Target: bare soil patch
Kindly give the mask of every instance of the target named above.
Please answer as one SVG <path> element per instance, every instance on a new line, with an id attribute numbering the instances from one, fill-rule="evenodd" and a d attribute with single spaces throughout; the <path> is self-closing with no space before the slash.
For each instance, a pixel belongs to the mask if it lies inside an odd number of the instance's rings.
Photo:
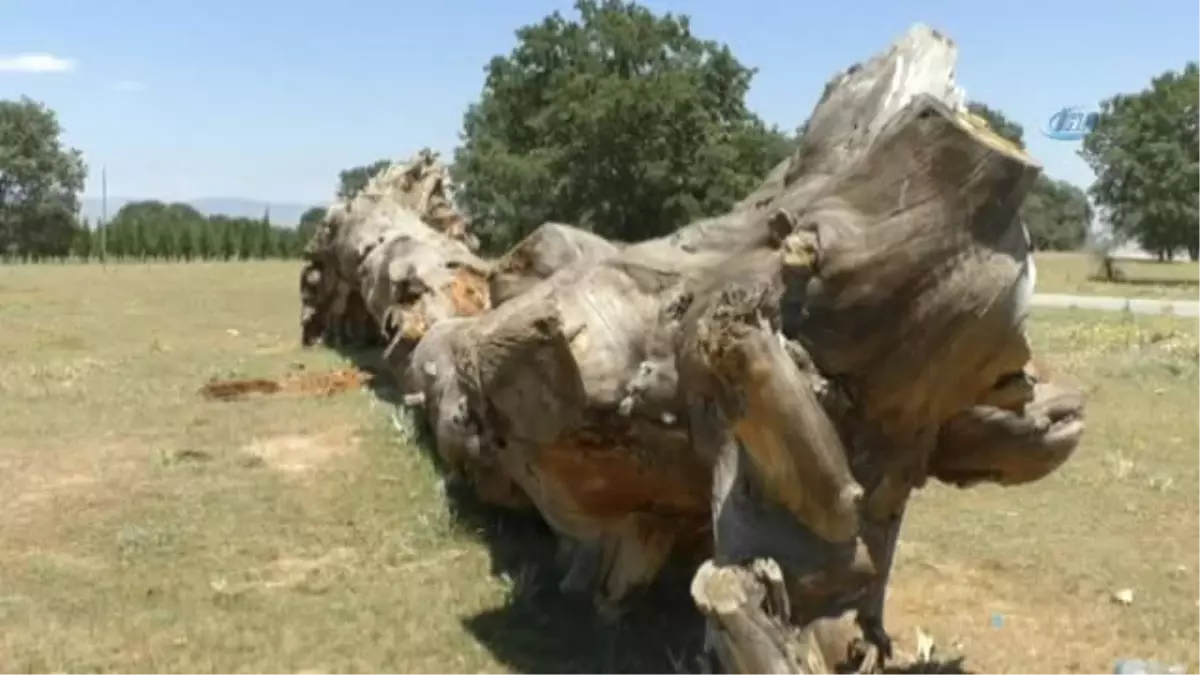
<path id="1" fill-rule="evenodd" d="M 347 430 L 336 430 L 320 434 L 306 435 L 283 435 L 255 441 L 242 449 L 248 455 L 279 471 L 290 474 L 301 474 L 309 472 L 337 457 L 353 452 L 357 445 L 357 439 L 353 438 Z"/>
<path id="2" fill-rule="evenodd" d="M 371 375 L 354 368 L 343 368 L 327 372 L 312 373 L 308 372 L 295 373 L 280 379 L 252 378 L 229 380 L 214 380 L 207 383 L 200 390 L 203 396 L 210 399 L 227 400 L 242 399 L 256 394 L 265 395 L 280 394 L 293 395 L 330 396 L 364 386 L 371 381 Z M 257 353 L 273 353 L 261 351 Z"/>

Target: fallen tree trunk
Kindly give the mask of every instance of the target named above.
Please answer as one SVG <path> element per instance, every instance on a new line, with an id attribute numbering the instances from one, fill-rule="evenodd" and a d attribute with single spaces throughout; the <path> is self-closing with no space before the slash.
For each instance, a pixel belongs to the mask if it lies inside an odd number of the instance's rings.
<path id="1" fill-rule="evenodd" d="M 410 403 L 423 406 L 443 460 L 486 501 L 510 508 L 536 508 L 565 542 L 563 588 L 591 591 L 603 611 L 616 610 L 630 590 L 653 579 L 672 551 L 696 547 L 713 555 L 692 584 L 693 597 L 708 619 L 710 652 L 726 672 L 827 672 L 850 655 L 862 671 L 878 669 L 891 651 L 881 612 L 899 530 L 909 495 L 930 477 L 964 486 L 984 481 L 1013 485 L 1041 478 L 1066 460 L 1080 439 L 1082 401 L 1076 393 L 1038 380 L 1022 328 L 1034 277 L 1028 241 L 1015 212 L 1041 169 L 1032 159 L 965 114 L 954 80 L 955 46 L 936 32 L 918 25 L 884 54 L 839 75 L 827 86 L 796 152 L 730 213 L 689 225 L 669 237 L 617 247 L 573 228 L 548 223 L 490 267 L 451 239 L 378 202 L 352 203 L 333 237 L 331 266 L 357 286 L 385 338 L 406 348 L 392 352 Z M 856 651 L 837 620 L 852 611 L 860 634 Z M 457 303 L 456 283 L 479 289 L 478 302 Z M 466 269 L 471 282 L 454 282 L 454 271 Z"/>
<path id="2" fill-rule="evenodd" d="M 882 624 L 883 594 L 907 497 L 931 474 L 956 481 L 1018 476 L 1030 460 L 1044 469 L 1063 458 L 1010 450 L 1021 444 L 1073 448 L 1081 430 L 1078 405 L 1067 406 L 1060 429 L 1022 425 L 1022 405 L 1037 404 L 1031 388 L 1006 425 L 990 424 L 977 413 L 1002 380 L 1020 372 L 1030 356 L 1022 328 L 1032 272 L 1016 209 L 1039 172 L 1036 163 L 960 114 L 961 96 L 953 84 L 954 46 L 931 30 L 915 29 L 885 55 L 840 76 L 827 89 L 796 154 L 742 208 L 664 238 L 567 266 L 485 315 L 455 324 L 451 363 L 462 364 L 442 377 L 457 382 L 481 459 L 517 484 L 575 552 L 564 585 L 590 580 L 602 606 L 613 607 L 632 587 L 651 579 L 674 547 L 713 540 L 715 569 L 739 568 L 769 559 L 777 562 L 790 607 L 786 615 L 755 623 L 759 637 L 728 625 L 729 615 L 710 612 L 711 643 L 726 669 L 767 667 L 802 670 L 804 665 L 761 650 L 790 644 L 814 622 L 854 609 L 866 643 L 860 667 L 878 668 L 890 649 Z M 707 583 L 699 577 L 694 591 L 701 608 L 727 605 L 705 595 Z M 980 431 L 992 435 L 990 446 L 962 444 Z M 771 610 L 742 606 L 737 616 Z M 823 653 L 838 653 L 838 645 L 818 645 Z M 751 605 L 771 593 L 746 595 Z"/>

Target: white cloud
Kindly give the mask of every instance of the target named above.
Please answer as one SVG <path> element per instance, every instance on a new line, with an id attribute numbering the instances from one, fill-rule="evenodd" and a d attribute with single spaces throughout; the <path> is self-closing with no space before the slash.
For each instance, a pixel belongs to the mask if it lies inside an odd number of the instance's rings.
<path id="1" fill-rule="evenodd" d="M 11 56 L 0 56 L 0 72 L 51 73 L 69 72 L 74 70 L 76 65 L 74 60 L 43 53 L 25 53 Z"/>
<path id="2" fill-rule="evenodd" d="M 112 84 L 112 90 L 120 92 L 135 92 L 144 90 L 145 86 L 142 82 L 134 80 L 120 80 Z"/>

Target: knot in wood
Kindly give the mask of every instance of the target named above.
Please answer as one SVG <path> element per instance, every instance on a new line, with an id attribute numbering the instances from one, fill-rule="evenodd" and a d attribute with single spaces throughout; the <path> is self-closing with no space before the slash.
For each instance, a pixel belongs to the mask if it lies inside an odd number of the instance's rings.
<path id="1" fill-rule="evenodd" d="M 804 230 L 800 230 L 792 233 L 783 239 L 780 248 L 780 252 L 784 266 L 793 270 L 800 270 L 815 272 L 819 263 L 819 241 L 815 232 Z"/>
<path id="2" fill-rule="evenodd" d="M 322 279 L 322 272 L 320 268 L 315 266 L 307 266 L 302 273 L 302 284 L 311 287 L 316 287 L 320 286 Z"/>
<path id="3" fill-rule="evenodd" d="M 398 303 L 409 304 L 416 302 L 425 294 L 431 290 L 425 282 L 417 276 L 415 270 L 410 266 L 406 272 L 404 277 L 394 281 L 393 299 Z"/>
<path id="4" fill-rule="evenodd" d="M 771 214 L 767 221 L 767 225 L 771 240 L 773 246 L 778 246 L 792 233 L 796 226 L 796 219 L 790 212 L 785 209 L 778 209 Z"/>
<path id="5" fill-rule="evenodd" d="M 402 326 L 400 333 L 403 339 L 413 344 L 420 341 L 428 330 L 429 325 L 423 313 L 420 310 L 408 312 L 401 310 L 400 315 L 402 318 Z"/>
<path id="6" fill-rule="evenodd" d="M 510 252 L 497 268 L 500 270 L 515 273 L 520 273 L 528 271 L 532 266 L 531 261 L 524 248 L 525 247 L 517 246 L 519 247 Z"/>
<path id="7" fill-rule="evenodd" d="M 773 301 L 774 290 L 768 284 L 731 284 L 721 290 L 710 312 L 710 320 L 725 323 L 739 323 L 756 326 L 765 319 L 774 319 L 778 312 L 778 308 Z"/>
<path id="8" fill-rule="evenodd" d="M 561 318 L 556 314 L 549 314 L 535 318 L 532 322 L 532 326 L 539 336 L 544 339 L 553 337 L 561 332 Z"/>

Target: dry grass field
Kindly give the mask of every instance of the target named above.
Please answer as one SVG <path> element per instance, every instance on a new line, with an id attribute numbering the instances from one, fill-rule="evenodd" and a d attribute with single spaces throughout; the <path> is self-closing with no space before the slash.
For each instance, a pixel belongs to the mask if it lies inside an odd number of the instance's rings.
<path id="1" fill-rule="evenodd" d="M 690 668 L 698 627 L 684 597 L 687 569 L 648 596 L 624 622 L 610 627 L 594 619 L 588 606 L 560 596 L 547 575 L 549 540 L 538 523 L 477 512 L 445 489 L 412 427 L 394 427 L 387 383 L 328 396 L 280 395 L 237 401 L 206 401 L 197 391 L 210 377 L 277 376 L 345 366 L 344 358 L 328 350 L 299 349 L 296 263 L 0 266 L 0 613 L 0 671 L 105 672 L 667 671 Z M 1087 440 L 1072 463 L 1042 483 L 1019 489 L 927 487 L 911 504 L 889 601 L 888 623 L 901 653 L 912 654 L 918 625 L 966 670 L 988 672 L 1110 672 L 1115 657 L 1145 657 L 1198 668 L 1198 498 L 1200 479 L 1196 325 L 1176 319 L 1064 312 L 1035 314 L 1032 339 L 1046 361 L 1085 384 L 1091 395 Z M 1132 604 L 1113 602 L 1120 589 L 1132 590 Z"/>
<path id="2" fill-rule="evenodd" d="M 1088 253 L 1041 252 L 1035 255 L 1038 271 L 1037 287 L 1039 292 L 1050 293 L 1169 299 L 1196 300 L 1200 289 L 1200 267 L 1197 263 L 1184 261 L 1160 262 L 1149 260 L 1118 260 L 1116 267 L 1125 278 L 1119 282 L 1106 282 L 1095 278 L 1099 265 Z"/>

